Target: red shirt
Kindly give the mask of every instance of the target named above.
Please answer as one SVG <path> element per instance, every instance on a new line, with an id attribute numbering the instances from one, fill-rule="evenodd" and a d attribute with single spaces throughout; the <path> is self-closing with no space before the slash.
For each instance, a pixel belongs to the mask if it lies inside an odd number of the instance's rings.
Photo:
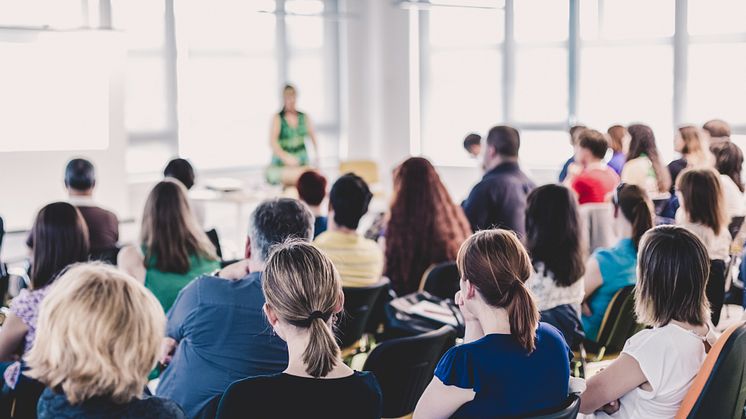
<path id="1" fill-rule="evenodd" d="M 579 204 L 605 202 L 609 193 L 613 192 L 620 182 L 620 178 L 615 171 L 607 166 L 603 168 L 591 168 L 585 170 L 572 181 L 572 188 L 577 193 Z"/>

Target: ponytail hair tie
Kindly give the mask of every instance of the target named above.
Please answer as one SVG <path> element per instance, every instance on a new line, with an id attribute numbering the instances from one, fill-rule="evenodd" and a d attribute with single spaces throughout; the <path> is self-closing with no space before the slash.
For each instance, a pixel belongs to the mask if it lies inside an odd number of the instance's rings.
<path id="1" fill-rule="evenodd" d="M 300 327 L 309 328 L 313 321 L 317 319 L 321 319 L 325 322 L 328 321 L 331 316 L 330 312 L 326 314 L 318 310 L 316 310 L 309 314 L 307 318 L 303 320 L 293 320 L 288 322 L 296 326 Z"/>

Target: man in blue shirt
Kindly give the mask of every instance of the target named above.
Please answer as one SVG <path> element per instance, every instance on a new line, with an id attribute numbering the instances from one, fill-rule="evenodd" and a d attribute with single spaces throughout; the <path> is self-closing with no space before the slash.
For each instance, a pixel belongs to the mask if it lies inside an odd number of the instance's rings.
<path id="1" fill-rule="evenodd" d="M 246 259 L 229 266 L 211 276 L 203 276 L 194 280 L 181 291 L 168 315 L 162 363 L 169 364 L 163 373 L 156 394 L 177 402 L 191 418 L 196 417 L 208 404 L 212 398 L 223 393 L 232 382 L 248 377 L 282 372 L 287 366 L 287 348 L 285 342 L 274 334 L 263 313 L 262 270 L 272 247 L 290 238 L 310 241 L 313 235 L 314 218 L 305 205 L 293 199 L 281 198 L 262 202 L 251 215 L 249 235 L 246 248 Z"/>

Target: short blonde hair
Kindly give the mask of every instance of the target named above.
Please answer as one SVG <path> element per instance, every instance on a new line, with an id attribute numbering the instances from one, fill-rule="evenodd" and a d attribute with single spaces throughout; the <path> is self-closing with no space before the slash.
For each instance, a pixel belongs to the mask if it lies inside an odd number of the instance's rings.
<path id="1" fill-rule="evenodd" d="M 156 363 L 165 326 L 165 317 L 158 301 L 145 287 L 129 276 L 111 267 L 98 263 L 75 265 L 57 280 L 41 305 L 34 345 L 25 358 L 30 368 L 27 374 L 53 389 L 61 388 L 70 404 L 76 404 L 97 396 L 110 397 L 115 403 L 125 403 L 142 394 L 149 373 Z"/>

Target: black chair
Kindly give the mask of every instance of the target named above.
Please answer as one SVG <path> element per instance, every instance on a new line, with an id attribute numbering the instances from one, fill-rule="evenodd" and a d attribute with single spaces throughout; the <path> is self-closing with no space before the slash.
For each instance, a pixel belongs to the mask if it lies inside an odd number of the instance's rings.
<path id="1" fill-rule="evenodd" d="M 216 251 L 216 255 L 217 255 L 219 259 L 222 259 L 222 251 L 218 234 L 216 229 L 212 229 L 206 232 L 206 234 L 211 242 L 214 246 Z"/>
<path id="2" fill-rule="evenodd" d="M 374 373 L 382 390 L 383 398 L 383 418 L 398 418 L 409 414 L 413 412 L 418 401 L 431 379 L 438 361 L 445 351 L 455 344 L 456 330 L 449 326 L 444 326 L 437 330 L 416 336 L 389 340 L 378 345 L 369 354 L 363 369 Z"/>
<path id="3" fill-rule="evenodd" d="M 580 399 L 579 395 L 574 393 L 569 395 L 568 399 L 565 402 L 559 409 L 550 409 L 543 411 L 521 416 L 510 418 L 511 419 L 575 419 L 579 413 L 580 407 Z M 508 419 L 507 417 L 502 419 Z"/>
<path id="4" fill-rule="evenodd" d="M 363 346 L 361 341 L 366 332 L 371 314 L 381 294 L 388 288 L 390 284 L 388 278 L 382 278 L 377 284 L 366 287 L 344 287 L 343 290 L 345 298 L 344 310 L 344 314 L 338 324 L 336 335 L 342 349 L 343 357 L 347 357 L 355 354 Z"/>
<path id="5" fill-rule="evenodd" d="M 460 276 L 455 262 L 443 262 L 432 266 L 424 273 L 421 282 L 421 290 L 426 291 L 432 295 L 443 299 L 452 298 L 459 289 L 459 282 Z"/>
<path id="6" fill-rule="evenodd" d="M 710 260 L 710 272 L 706 287 L 706 295 L 710 304 L 711 314 L 711 321 L 716 327 L 719 323 L 725 298 L 726 272 L 726 263 L 722 260 Z"/>

